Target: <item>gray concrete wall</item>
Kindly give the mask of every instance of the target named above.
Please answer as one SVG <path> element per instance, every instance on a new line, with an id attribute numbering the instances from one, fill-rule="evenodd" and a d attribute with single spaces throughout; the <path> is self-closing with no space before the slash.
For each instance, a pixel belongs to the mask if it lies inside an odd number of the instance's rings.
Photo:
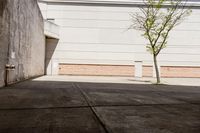
<path id="1" fill-rule="evenodd" d="M 6 8 L 7 2 L 6 0 L 1 0 L 0 3 L 0 85 L 1 87 L 4 83 L 4 79 L 5 65 L 7 62 L 8 46 L 9 40 L 8 35 L 9 37 L 9 17 L 8 13 L 6 16 L 6 12 L 9 12 L 7 6 Z"/>
<path id="2" fill-rule="evenodd" d="M 43 24 L 43 19 L 41 13 L 37 4 L 37 0 L 1 0 L 0 3 L 0 51 L 1 55 L 0 66 L 0 86 L 4 86 L 5 68 L 6 63 L 10 64 L 14 64 L 16 66 L 16 70 L 9 72 L 9 78 L 8 82 L 11 83 L 26 79 L 44 74 L 45 47 L 45 40 Z"/>

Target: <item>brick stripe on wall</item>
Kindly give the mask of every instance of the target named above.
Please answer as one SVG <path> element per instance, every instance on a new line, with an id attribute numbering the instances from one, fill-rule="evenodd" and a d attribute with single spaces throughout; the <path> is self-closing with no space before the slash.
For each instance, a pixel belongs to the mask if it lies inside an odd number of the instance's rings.
<path id="1" fill-rule="evenodd" d="M 153 77 L 153 68 L 154 67 L 150 66 L 145 65 L 147 66 L 144 65 L 142 69 L 143 73 L 143 75 L 142 73 L 143 77 Z"/>
<path id="2" fill-rule="evenodd" d="M 134 66 L 130 65 L 105 65 L 87 64 L 59 64 L 59 74 L 62 75 L 83 75 L 102 76 L 132 76 L 136 75 L 134 73 L 135 69 Z M 176 78 L 200 78 L 200 67 L 179 66 L 161 66 L 161 77 Z M 153 75 L 153 68 L 152 66 L 144 65 L 143 66 L 142 70 L 143 72 L 142 76 L 145 77 L 152 77 Z"/>
<path id="3" fill-rule="evenodd" d="M 62 75 L 84 75 L 101 76 L 134 76 L 134 66 L 130 65 L 102 65 L 80 64 L 59 64 L 59 74 Z"/>
<path id="4" fill-rule="evenodd" d="M 200 78 L 200 67 L 196 67 L 182 66 L 162 66 L 161 69 L 161 77 L 172 77 L 176 78 L 174 77 L 181 78 Z"/>

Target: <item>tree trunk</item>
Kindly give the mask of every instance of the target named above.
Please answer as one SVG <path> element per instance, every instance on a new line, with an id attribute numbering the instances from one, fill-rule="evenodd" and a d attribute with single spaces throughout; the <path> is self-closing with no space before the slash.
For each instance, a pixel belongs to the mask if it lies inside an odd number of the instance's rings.
<path id="1" fill-rule="evenodd" d="M 158 85 L 160 82 L 160 76 L 157 63 L 157 56 L 155 55 L 153 55 L 154 63 L 156 75 L 157 83 Z"/>

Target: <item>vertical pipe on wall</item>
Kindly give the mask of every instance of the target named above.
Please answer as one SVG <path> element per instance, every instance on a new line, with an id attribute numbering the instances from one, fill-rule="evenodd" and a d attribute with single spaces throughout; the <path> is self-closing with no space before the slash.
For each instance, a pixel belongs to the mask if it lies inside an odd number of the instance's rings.
<path id="1" fill-rule="evenodd" d="M 11 39 L 9 39 L 8 44 L 7 51 L 7 55 L 5 67 L 5 78 L 4 83 L 5 81 L 5 86 L 7 86 L 9 81 L 9 72 L 7 67 L 9 66 L 6 64 L 9 64 L 10 51 L 10 47 L 11 43 L 10 41 Z M 8 37 L 10 38 L 11 34 L 11 25 L 12 19 L 11 21 L 12 17 L 11 15 L 12 11 L 11 11 L 7 13 L 9 19 L 8 24 Z"/>

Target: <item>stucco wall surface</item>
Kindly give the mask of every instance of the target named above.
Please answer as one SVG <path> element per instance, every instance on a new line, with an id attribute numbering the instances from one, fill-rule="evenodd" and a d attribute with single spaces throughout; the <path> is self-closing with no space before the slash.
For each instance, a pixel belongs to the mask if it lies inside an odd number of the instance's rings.
<path id="1" fill-rule="evenodd" d="M 87 5 L 77 4 L 50 3 L 45 4 L 42 2 L 41 9 L 45 18 L 55 19 L 55 23 L 60 26 L 60 39 L 55 49 L 55 45 L 47 46 L 47 60 L 56 61 L 60 63 L 75 64 L 98 64 L 121 65 L 134 65 L 134 61 L 143 61 L 143 65 L 153 65 L 152 56 L 146 50 L 146 45 L 147 41 L 142 37 L 140 31 L 132 30 L 128 30 L 128 28 L 131 24 L 131 13 L 139 12 L 138 7 L 120 6 L 110 6 L 112 5 L 103 6 L 96 4 Z M 163 49 L 158 58 L 160 65 L 165 66 L 200 66 L 200 46 L 199 44 L 200 40 L 199 36 L 200 32 L 199 22 L 200 22 L 200 8 L 192 8 L 193 13 L 172 31 L 169 38 L 167 48 Z"/>
<path id="2" fill-rule="evenodd" d="M 14 71 L 10 71 L 8 77 L 8 82 L 11 83 L 44 74 L 45 47 L 45 40 L 43 24 L 43 19 L 41 13 L 37 4 L 37 0 L 1 0 L 0 3 L 0 55 L 1 53 L 0 60 L 0 86 L 4 86 L 5 68 L 5 64 L 12 64 L 16 66 L 16 68 Z"/>
<path id="3" fill-rule="evenodd" d="M 107 65 L 111 66 L 116 65 L 124 66 L 131 65 L 135 65 L 135 61 L 142 61 L 143 66 L 151 66 L 143 68 L 143 76 L 152 76 L 153 72 L 153 64 L 152 55 L 146 51 L 146 45 L 147 41 L 141 35 L 141 31 L 131 30 L 127 30 L 131 24 L 131 14 L 133 13 L 140 12 L 137 2 L 143 0 L 102 0 L 104 1 L 96 0 L 78 0 L 74 1 L 66 0 L 39 0 L 39 3 L 44 19 L 53 20 L 60 28 L 60 33 L 59 40 L 56 42 L 51 39 L 47 40 L 46 57 L 47 74 L 59 74 L 59 64 L 66 64 L 66 67 L 61 67 L 63 72 L 67 74 L 72 70 L 67 69 L 70 64 L 86 65 L 90 64 L 92 66 L 97 65 Z M 183 66 L 187 68 L 194 67 L 200 67 L 200 44 L 199 46 L 200 38 L 199 36 L 200 32 L 200 9 L 199 2 L 194 0 L 189 0 L 186 7 L 192 9 L 192 14 L 188 17 L 170 33 L 168 43 L 166 48 L 162 50 L 158 58 L 159 66 L 174 66 L 182 68 Z"/>

